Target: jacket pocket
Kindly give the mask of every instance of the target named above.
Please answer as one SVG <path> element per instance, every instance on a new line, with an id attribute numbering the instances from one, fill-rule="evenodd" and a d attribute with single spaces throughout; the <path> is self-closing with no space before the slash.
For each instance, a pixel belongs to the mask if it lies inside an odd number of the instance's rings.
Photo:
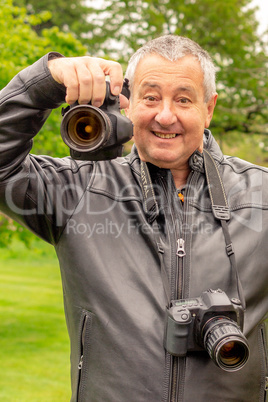
<path id="1" fill-rule="evenodd" d="M 268 336 L 267 338 L 268 332 L 268 323 L 266 320 L 261 326 L 261 331 L 260 329 L 261 335 L 261 343 L 263 358 L 264 363 L 263 364 L 263 373 L 264 371 L 262 386 L 261 394 L 263 393 L 264 396 L 263 399 L 264 402 L 268 402 L 268 365 L 267 348 L 267 344 Z"/>
<path id="2" fill-rule="evenodd" d="M 77 401 L 80 402 L 84 401 L 84 395 L 86 387 L 88 376 L 88 372 L 89 368 L 88 365 L 88 361 L 90 353 L 90 345 L 91 331 L 93 314 L 87 311 L 83 311 L 80 327 L 80 359 L 78 365 L 78 376 L 77 397 Z"/>

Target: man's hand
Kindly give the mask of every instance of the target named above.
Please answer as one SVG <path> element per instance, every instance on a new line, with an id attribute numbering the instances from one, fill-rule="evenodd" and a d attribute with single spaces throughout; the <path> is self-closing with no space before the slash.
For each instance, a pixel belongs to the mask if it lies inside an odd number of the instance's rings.
<path id="1" fill-rule="evenodd" d="M 122 89 L 123 81 L 123 73 L 121 65 L 116 62 L 88 56 L 83 57 L 63 58 L 58 58 L 48 61 L 48 67 L 52 76 L 56 82 L 63 84 L 66 88 L 66 101 L 68 104 L 72 104 L 77 101 L 81 104 L 87 104 L 90 100 L 92 105 L 98 107 L 103 104 L 105 97 L 106 89 L 105 76 L 109 74 L 112 94 L 119 95 Z M 128 107 L 128 101 L 124 96 L 120 96 L 120 103 L 122 108 Z"/>

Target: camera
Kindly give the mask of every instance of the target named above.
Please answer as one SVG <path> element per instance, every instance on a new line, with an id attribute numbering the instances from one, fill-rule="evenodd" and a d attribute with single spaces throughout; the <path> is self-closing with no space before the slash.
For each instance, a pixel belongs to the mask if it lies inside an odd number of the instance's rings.
<path id="1" fill-rule="evenodd" d="M 217 366 L 226 371 L 236 371 L 242 368 L 246 363 L 249 357 L 249 347 L 248 342 L 242 332 L 244 319 L 244 312 L 240 300 L 234 298 L 230 300 L 224 291 L 219 289 L 215 290 L 210 289 L 202 293 L 200 297 L 172 301 L 171 306 L 167 309 L 164 342 L 165 349 L 172 355 L 181 357 L 186 356 L 187 352 L 207 351 L 210 357 Z"/>
<path id="2" fill-rule="evenodd" d="M 84 160 L 107 160 L 122 156 L 123 144 L 131 139 L 133 134 L 133 127 L 131 121 L 120 113 L 120 107 L 119 96 L 115 96 L 111 94 L 109 82 L 106 82 L 106 96 L 103 105 L 99 108 L 92 106 L 90 103 L 86 105 L 80 105 L 77 103 L 62 109 L 61 135 L 64 142 L 70 149 L 70 154 L 73 159 Z M 125 79 L 124 83 L 122 93 L 129 97 L 128 83 Z"/>

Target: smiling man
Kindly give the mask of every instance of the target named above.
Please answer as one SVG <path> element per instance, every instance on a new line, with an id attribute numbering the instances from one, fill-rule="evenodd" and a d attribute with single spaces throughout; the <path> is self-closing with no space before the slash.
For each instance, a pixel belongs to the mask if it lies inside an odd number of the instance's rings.
<path id="1" fill-rule="evenodd" d="M 267 353 L 265 319 L 268 309 L 268 170 L 231 157 L 224 157 L 209 129 L 217 98 L 214 66 L 209 54 L 189 38 L 167 35 L 148 42 L 131 57 L 126 73 L 130 88 L 130 101 L 122 95 L 123 75 L 121 66 L 117 62 L 91 57 L 65 58 L 57 53 L 50 53 L 18 74 L 0 93 L 0 209 L 53 245 L 57 253 L 61 269 L 66 317 L 71 347 L 72 401 L 99 402 L 151 402 L 264 401 L 268 382 Z M 69 157 L 61 158 L 31 155 L 32 138 L 37 135 L 52 109 L 67 101 L 99 107 L 103 104 L 106 92 L 105 76 L 109 76 L 112 95 L 120 95 L 120 104 L 133 124 L 135 144 L 129 156 L 107 160 L 75 160 Z"/>
<path id="2" fill-rule="evenodd" d="M 162 168 L 171 169 L 177 187 L 185 185 L 190 170 L 188 161 L 191 155 L 198 149 L 202 153 L 204 129 L 209 127 L 217 97 L 216 93 L 210 94 L 210 99 L 205 101 L 204 75 L 199 62 L 194 56 L 188 55 L 172 62 L 157 54 L 151 54 L 143 58 L 139 63 L 135 72 L 133 84 L 133 93 L 128 111 L 128 115 L 134 125 L 134 138 L 141 160 L 149 162 Z"/>

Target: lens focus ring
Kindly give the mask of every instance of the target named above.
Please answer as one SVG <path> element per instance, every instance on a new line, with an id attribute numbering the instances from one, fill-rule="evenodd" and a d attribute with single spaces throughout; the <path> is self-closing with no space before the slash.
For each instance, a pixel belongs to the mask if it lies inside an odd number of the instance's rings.
<path id="1" fill-rule="evenodd" d="M 247 340 L 241 331 L 236 322 L 222 317 L 215 317 L 206 324 L 206 331 L 203 339 L 205 348 L 214 362 L 225 371 L 236 371 L 242 368 L 247 362 L 249 355 L 249 349 Z"/>

